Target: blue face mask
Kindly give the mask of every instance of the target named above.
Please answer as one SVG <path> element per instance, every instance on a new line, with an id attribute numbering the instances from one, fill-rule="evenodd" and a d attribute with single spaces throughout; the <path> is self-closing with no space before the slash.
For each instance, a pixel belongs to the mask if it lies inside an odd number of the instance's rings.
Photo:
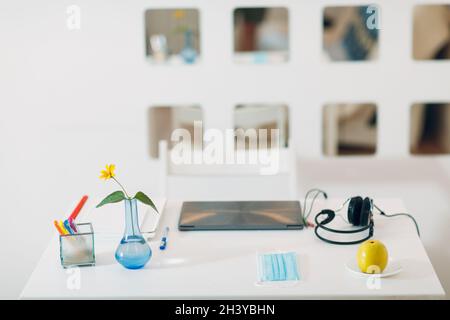
<path id="1" fill-rule="evenodd" d="M 289 252 L 285 253 L 276 253 L 262 254 L 258 255 L 259 280 L 263 282 L 272 281 L 291 281 L 300 280 L 297 264 L 297 256 L 295 252 Z"/>

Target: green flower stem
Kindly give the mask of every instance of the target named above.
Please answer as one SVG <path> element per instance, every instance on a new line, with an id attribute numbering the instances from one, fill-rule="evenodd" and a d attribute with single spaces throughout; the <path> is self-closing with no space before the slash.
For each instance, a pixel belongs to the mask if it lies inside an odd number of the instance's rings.
<path id="1" fill-rule="evenodd" d="M 121 187 L 128 199 L 132 199 L 131 198 L 128 194 L 123 186 L 115 177 L 110 177 L 115 181 L 116 181 L 117 184 Z"/>

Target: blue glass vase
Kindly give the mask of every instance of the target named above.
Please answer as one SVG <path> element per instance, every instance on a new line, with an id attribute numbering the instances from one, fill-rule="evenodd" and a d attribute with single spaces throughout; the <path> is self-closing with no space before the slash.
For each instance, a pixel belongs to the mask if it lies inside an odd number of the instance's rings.
<path id="1" fill-rule="evenodd" d="M 195 62 L 197 55 L 197 53 L 193 46 L 193 34 L 192 30 L 189 30 L 185 31 L 184 37 L 185 43 L 184 41 L 184 46 L 180 53 L 183 59 L 186 64 L 191 64 Z"/>
<path id="2" fill-rule="evenodd" d="M 147 242 L 140 232 L 138 218 L 137 199 L 125 199 L 125 230 L 123 238 L 121 240 L 119 245 L 116 250 L 115 257 L 118 262 L 126 268 L 131 269 L 138 269 L 143 268 L 150 259 L 152 254 L 151 249 Z"/>

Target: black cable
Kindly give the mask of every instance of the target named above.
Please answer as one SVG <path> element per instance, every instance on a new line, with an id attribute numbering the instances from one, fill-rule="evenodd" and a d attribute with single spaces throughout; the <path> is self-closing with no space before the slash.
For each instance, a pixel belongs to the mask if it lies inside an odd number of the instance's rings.
<path id="1" fill-rule="evenodd" d="M 404 216 L 408 217 L 414 222 L 418 236 L 420 237 L 420 232 L 418 224 L 415 219 L 412 215 L 406 213 L 402 213 L 390 214 L 389 215 L 383 212 L 381 215 L 389 218 L 390 217 L 400 216 Z"/>
<path id="2" fill-rule="evenodd" d="M 306 201 L 308 198 L 310 193 L 315 192 L 323 192 L 322 190 L 315 188 L 311 189 L 309 189 L 306 194 L 304 198 L 303 209 L 302 208 L 303 213 L 306 213 Z"/>
<path id="3" fill-rule="evenodd" d="M 399 213 L 391 214 L 387 214 L 382 210 L 379 207 L 375 206 L 374 206 L 380 213 L 381 215 L 389 218 L 392 217 L 400 216 L 404 216 L 408 217 L 414 222 L 418 236 L 420 237 L 420 232 L 418 224 L 414 217 L 410 214 L 406 213 Z"/>
<path id="4" fill-rule="evenodd" d="M 308 190 L 308 191 L 305 196 L 304 200 L 303 209 L 303 217 L 306 228 L 307 226 L 307 220 L 312 211 L 312 210 L 314 203 L 319 195 L 322 194 L 326 200 L 328 198 L 327 193 L 320 189 L 315 188 Z M 314 195 L 309 208 L 308 213 L 306 211 L 306 203 L 308 199 L 309 195 L 313 192 L 316 192 L 316 194 Z"/>
<path id="5" fill-rule="evenodd" d="M 305 218 L 308 219 L 312 211 L 314 203 L 319 195 L 323 194 L 326 199 L 326 194 L 323 193 L 319 191 L 317 191 L 313 198 L 312 198 L 308 213 L 306 214 Z"/>

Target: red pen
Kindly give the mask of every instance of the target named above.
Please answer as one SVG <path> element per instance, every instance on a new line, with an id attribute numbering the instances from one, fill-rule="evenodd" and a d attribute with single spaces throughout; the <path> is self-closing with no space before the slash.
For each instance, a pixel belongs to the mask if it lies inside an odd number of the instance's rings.
<path id="1" fill-rule="evenodd" d="M 85 194 L 81 199 L 80 201 L 76 207 L 71 214 L 69 218 L 69 220 L 75 220 L 88 198 L 87 194 L 86 196 Z"/>

